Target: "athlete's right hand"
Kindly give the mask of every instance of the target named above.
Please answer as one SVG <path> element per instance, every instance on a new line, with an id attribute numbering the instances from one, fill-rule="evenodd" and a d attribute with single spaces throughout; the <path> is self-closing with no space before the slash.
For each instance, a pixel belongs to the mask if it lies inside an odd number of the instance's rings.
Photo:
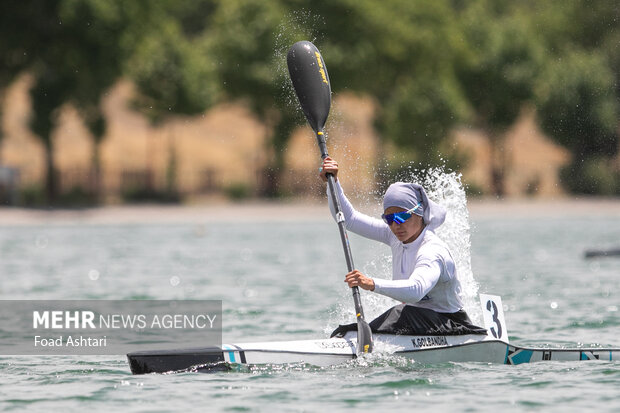
<path id="1" fill-rule="evenodd" d="M 364 274 L 355 269 L 348 273 L 345 277 L 345 281 L 350 288 L 357 286 L 365 290 L 374 291 L 375 287 L 375 284 L 373 279 L 364 275 Z"/>
<path id="2" fill-rule="evenodd" d="M 338 163 L 330 157 L 326 157 L 323 161 L 322 165 L 319 169 L 319 175 L 323 182 L 327 182 L 327 173 L 331 173 L 337 180 L 338 168 Z"/>

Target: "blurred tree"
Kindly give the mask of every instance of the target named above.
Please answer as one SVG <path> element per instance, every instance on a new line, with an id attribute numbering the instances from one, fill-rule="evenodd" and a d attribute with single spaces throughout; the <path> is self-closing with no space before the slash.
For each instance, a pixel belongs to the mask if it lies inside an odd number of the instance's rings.
<path id="1" fill-rule="evenodd" d="M 32 113 L 30 121 L 30 127 L 36 136 L 42 141 L 45 151 L 45 165 L 46 169 L 45 182 L 47 201 L 50 205 L 56 201 L 57 191 L 57 173 L 53 156 L 54 151 L 52 137 L 52 132 L 55 126 L 60 108 L 67 99 L 67 95 L 68 89 L 71 85 L 71 79 L 59 73 L 51 67 L 50 67 L 39 61 L 37 71 L 36 84 L 31 88 L 30 93 L 32 101 Z"/>
<path id="2" fill-rule="evenodd" d="M 295 41 L 303 39 L 303 27 L 292 24 L 288 27 L 283 26 L 291 17 L 282 1 L 240 0 L 218 0 L 211 29 L 206 31 L 204 35 L 210 45 L 211 55 L 217 62 L 217 70 L 225 99 L 245 102 L 248 106 L 265 125 L 270 136 L 267 150 L 272 160 L 263 173 L 265 179 L 259 192 L 267 196 L 277 196 L 280 191 L 278 187 L 284 164 L 284 149 L 293 130 L 300 118 L 297 108 L 293 101 L 286 99 L 286 93 L 289 83 L 286 67 L 285 56 L 288 49 Z"/>
<path id="3" fill-rule="evenodd" d="M 335 93 L 348 90 L 372 96 L 377 101 L 376 127 L 381 137 L 392 142 L 412 160 L 432 164 L 440 162 L 440 149 L 453 125 L 469 119 L 487 132 L 494 153 L 491 173 L 495 194 L 503 194 L 504 157 L 502 136 L 518 117 L 521 107 L 536 96 L 541 122 L 549 134 L 581 155 L 588 168 L 572 168 L 577 174 L 604 163 L 595 159 L 612 156 L 619 140 L 611 131 L 617 123 L 620 88 L 620 8 L 613 2 L 578 0 L 566 3 L 559 0 L 511 2 L 507 0 L 421 0 L 411 1 L 337 0 L 313 3 L 303 0 L 156 0 L 22 0 L 8 0 L 0 3 L 0 93 L 20 72 L 26 70 L 32 75 L 33 129 L 46 146 L 47 185 L 50 202 L 56 197 L 52 134 L 60 108 L 65 104 L 75 104 L 94 138 L 93 173 L 96 183 L 100 180 L 99 148 L 107 127 L 99 104 L 109 87 L 126 72 L 138 87 L 135 107 L 157 125 L 172 114 L 198 114 L 222 100 L 244 101 L 268 129 L 271 160 L 262 193 L 276 195 L 284 160 L 283 151 L 293 129 L 302 119 L 291 91 L 284 57 L 291 44 L 300 39 L 312 39 L 324 53 Z M 615 86 L 615 99 L 609 92 Z"/>
<path id="4" fill-rule="evenodd" d="M 334 91 L 351 90 L 372 96 L 377 102 L 376 128 L 382 138 L 395 143 L 399 150 L 406 153 L 408 160 L 434 165 L 442 162 L 439 149 L 454 125 L 470 116 L 469 109 L 455 72 L 455 64 L 465 51 L 452 8 L 449 1 L 420 1 L 408 2 L 390 0 L 379 3 L 371 0 L 340 0 L 318 4 L 316 11 L 324 18 L 324 24 L 317 27 L 317 32 L 329 69 Z"/>
<path id="5" fill-rule="evenodd" d="M 138 94 L 134 102 L 135 108 L 142 112 L 155 124 L 159 124 L 172 114 L 196 115 L 203 112 L 217 101 L 219 96 L 219 89 L 216 83 L 216 65 L 209 55 L 209 38 L 198 36 L 205 27 L 210 18 L 211 9 L 203 6 L 213 4 L 212 0 L 194 3 L 195 9 L 188 7 L 189 2 L 173 2 L 166 9 L 167 13 L 159 18 L 156 30 L 149 30 L 136 45 L 132 55 L 126 64 L 127 72 L 137 86 Z M 203 13 L 198 20 L 204 21 L 205 25 L 199 26 L 197 22 L 189 23 L 187 28 L 183 28 L 184 16 L 190 17 L 193 13 Z"/>
<path id="6" fill-rule="evenodd" d="M 549 47 L 550 52 L 558 53 L 576 46 L 585 49 L 594 49 L 601 48 L 606 49 L 609 38 L 615 37 L 620 30 L 620 7 L 619 3 L 600 0 L 573 0 L 569 2 L 558 0 L 548 0 L 544 2 L 533 0 L 521 1 L 521 10 L 531 18 L 538 32 L 542 33 Z"/>
<path id="7" fill-rule="evenodd" d="M 505 194 L 504 178 L 507 159 L 503 144 L 505 132 L 516 120 L 520 114 L 522 106 L 533 99 L 534 86 L 544 58 L 542 44 L 532 29 L 529 19 L 524 14 L 513 11 L 511 4 L 503 1 L 480 0 L 469 3 L 462 11 L 460 21 L 465 39 L 471 53 L 458 67 L 460 83 L 475 114 L 474 124 L 484 130 L 489 140 L 491 151 L 491 181 L 494 194 L 501 197 Z"/>
<path id="8" fill-rule="evenodd" d="M 302 10 L 303 2 L 294 0 L 269 1 L 219 1 L 211 29 L 207 32 L 220 75 L 225 99 L 246 101 L 272 134 L 270 141 L 274 159 L 266 174 L 268 178 L 262 193 L 273 195 L 278 192 L 277 187 L 284 160 L 283 151 L 293 129 L 302 119 L 295 100 L 291 95 L 284 57 L 291 44 L 304 38 L 314 40 L 325 55 L 334 92 L 348 89 L 373 96 L 378 102 L 377 128 L 381 135 L 394 142 L 414 160 L 437 164 L 440 158 L 438 148 L 452 126 L 467 115 L 467 106 L 458 84 L 454 69 L 454 58 L 462 47 L 448 1 L 420 1 L 412 3 L 393 0 L 380 4 L 370 0 L 361 1 L 341 0 L 311 5 L 312 13 Z"/>
<path id="9" fill-rule="evenodd" d="M 23 51 L 24 59 L 20 69 L 27 70 L 33 75 L 34 81 L 31 90 L 32 107 L 33 113 L 30 121 L 32 130 L 41 140 L 45 149 L 46 179 L 46 191 L 49 202 L 54 201 L 57 192 L 56 175 L 53 157 L 53 145 L 51 134 L 60 107 L 67 99 L 72 84 L 70 75 L 61 69 L 64 59 L 50 58 L 62 54 L 64 37 L 62 37 L 62 21 L 59 17 L 60 0 L 45 1 L 30 1 L 15 1 L 3 2 L 3 6 L 7 8 L 6 13 L 2 13 L 2 27 L 6 24 L 10 31 L 8 41 L 15 48 Z"/>
<path id="10" fill-rule="evenodd" d="M 566 53 L 556 60 L 550 61 L 540 78 L 537 89 L 537 104 L 540 121 L 544 131 L 572 152 L 573 160 L 564 174 L 564 183 L 571 191 L 581 193 L 605 193 L 610 194 L 610 190 L 598 186 L 598 177 L 588 172 L 593 170 L 593 160 L 616 155 L 618 148 L 618 100 L 614 92 L 614 76 L 605 59 L 600 53 L 592 52 L 575 51 Z M 601 167 L 605 164 L 598 162 Z"/>
<path id="11" fill-rule="evenodd" d="M 133 54 L 127 63 L 127 72 L 137 87 L 137 95 L 134 101 L 134 108 L 141 112 L 155 125 L 161 125 L 170 117 L 176 115 L 194 115 L 202 113 L 218 101 L 220 94 L 215 63 L 211 56 L 209 36 L 204 36 L 204 31 L 209 28 L 215 4 L 212 0 L 170 2 L 159 20 L 156 30 L 150 30 L 137 45 Z M 169 155 L 166 174 L 166 189 L 164 194 L 159 194 L 151 184 L 145 189 L 144 196 L 154 196 L 171 201 L 179 199 L 176 184 L 177 166 L 174 134 L 170 132 L 168 136 Z"/>
<path id="12" fill-rule="evenodd" d="M 33 108 L 32 129 L 43 142 L 46 152 L 46 190 L 49 204 L 54 204 L 57 196 L 57 186 L 54 162 L 52 133 L 61 107 L 65 104 L 73 104 L 82 116 L 94 140 L 92 176 L 96 193 L 100 188 L 101 173 L 99 149 L 106 130 L 106 122 L 101 110 L 101 100 L 105 93 L 124 73 L 126 62 L 136 52 L 140 60 L 131 60 L 140 63 L 134 72 L 143 103 L 151 96 L 158 106 L 150 113 L 152 119 L 162 116 L 164 106 L 169 111 L 196 113 L 206 108 L 213 99 L 205 87 L 209 66 L 204 64 L 201 53 L 191 53 L 191 46 L 178 28 L 180 22 L 187 23 L 186 34 L 205 28 L 192 12 L 208 10 L 211 2 L 162 0 L 155 2 L 140 0 L 129 2 L 117 0 L 26 0 L 3 2 L 1 18 L 3 64 L 0 68 L 0 88 L 6 85 L 18 71 L 27 70 L 34 78 L 31 94 Z M 169 71 L 162 75 L 162 59 L 167 62 Z M 163 92 L 158 92 L 158 86 L 162 86 Z M 140 72 L 146 67 L 152 69 Z"/>
<path id="13" fill-rule="evenodd" d="M 69 84 L 65 85 L 65 98 L 63 102 L 73 104 L 80 114 L 92 136 L 93 144 L 91 179 L 94 200 L 99 201 L 101 193 L 101 168 L 100 149 L 107 127 L 106 120 L 102 112 L 101 101 L 107 91 L 122 75 L 123 64 L 132 49 L 132 42 L 136 40 L 135 33 L 130 28 L 138 19 L 149 21 L 149 15 L 136 7 L 140 2 L 130 6 L 121 1 L 91 0 L 64 0 L 59 4 L 58 17 L 61 24 L 55 38 L 51 39 L 60 42 L 59 49 L 49 54 L 42 54 L 47 61 L 53 62 L 58 71 L 62 71 L 69 80 Z"/>
<path id="14" fill-rule="evenodd" d="M 24 46 L 22 39 L 24 33 L 23 28 L 19 26 L 19 21 L 13 17 L 14 10 L 12 1 L 0 2 L 0 120 L 2 116 L 2 111 L 4 104 L 4 94 L 6 89 L 13 81 L 18 74 L 28 65 L 29 59 L 28 51 Z M 0 141 L 2 140 L 3 134 L 3 130 L 0 126 Z"/>
<path id="15" fill-rule="evenodd" d="M 620 193 L 620 171 L 614 171 L 611 158 L 617 154 L 619 142 L 618 131 L 620 115 L 620 5 L 614 2 L 578 0 L 567 3 L 555 0 L 548 2 L 534 2 L 530 11 L 532 18 L 543 35 L 549 55 L 545 68 L 538 82 L 536 93 L 540 123 L 547 134 L 570 150 L 573 156 L 572 162 L 562 173 L 563 184 L 572 192 L 588 194 L 605 194 Z"/>
<path id="16" fill-rule="evenodd" d="M 28 71 L 33 77 L 31 93 L 33 112 L 30 126 L 44 144 L 46 155 L 46 191 L 49 204 L 54 204 L 57 196 L 57 179 L 54 162 L 52 132 L 56 124 L 60 108 L 67 103 L 74 104 L 83 117 L 95 140 L 94 167 L 95 180 L 99 179 L 98 147 L 105 131 L 105 120 L 101 114 L 99 102 L 102 95 L 120 75 L 126 46 L 131 42 L 127 28 L 131 23 L 145 18 L 142 7 L 149 3 L 145 0 L 133 2 L 129 6 L 120 0 L 25 0 L 3 2 L 2 7 L 7 8 L 0 15 L 2 30 L 7 32 L 6 43 L 11 46 L 2 49 L 2 53 L 16 55 L 13 51 L 18 50 L 24 58 L 17 59 L 16 69 Z"/>

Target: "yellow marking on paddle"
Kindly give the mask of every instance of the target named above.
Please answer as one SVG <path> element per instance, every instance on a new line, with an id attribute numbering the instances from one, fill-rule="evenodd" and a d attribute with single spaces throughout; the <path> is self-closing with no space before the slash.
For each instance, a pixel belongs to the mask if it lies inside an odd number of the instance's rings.
<path id="1" fill-rule="evenodd" d="M 319 68 L 319 72 L 321 75 L 323 83 L 328 84 L 329 84 L 324 67 L 322 61 L 321 56 L 319 52 L 315 52 L 315 57 L 316 57 Z"/>
<path id="2" fill-rule="evenodd" d="M 361 315 L 361 313 L 357 313 L 356 317 L 357 315 L 358 319 Z"/>
<path id="3" fill-rule="evenodd" d="M 369 348 L 369 344 L 365 344 L 367 345 L 364 345 L 364 353 L 368 353 Z"/>

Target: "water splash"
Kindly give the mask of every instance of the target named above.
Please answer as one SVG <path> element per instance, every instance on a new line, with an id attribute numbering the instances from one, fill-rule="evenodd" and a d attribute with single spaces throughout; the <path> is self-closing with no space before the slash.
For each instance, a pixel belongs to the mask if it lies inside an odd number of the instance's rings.
<path id="1" fill-rule="evenodd" d="M 289 78 L 286 61 L 286 57 L 289 49 L 295 42 L 303 39 L 315 42 L 316 38 L 315 30 L 325 25 L 324 19 L 320 16 L 303 9 L 288 13 L 279 25 L 275 34 L 274 55 L 274 65 L 276 72 L 277 81 L 280 86 L 280 94 L 279 98 L 289 107 L 298 112 L 300 119 L 300 124 L 304 117 L 303 113 L 299 107 L 295 93 Z"/>
<path id="2" fill-rule="evenodd" d="M 365 368 L 388 367 L 395 368 L 406 371 L 414 370 L 420 366 L 414 359 L 401 356 L 401 355 L 394 354 L 394 350 L 390 351 L 385 349 L 377 349 L 370 353 L 362 355 L 348 362 L 335 366 L 335 368 L 352 368 L 356 369 Z"/>
<path id="3" fill-rule="evenodd" d="M 456 263 L 458 274 L 462 289 L 462 297 L 465 309 L 475 323 L 482 321 L 478 300 L 479 285 L 475 280 L 471 266 L 471 228 L 465 190 L 462 181 L 461 173 L 451 172 L 446 172 L 445 166 L 428 169 L 424 180 L 422 184 L 425 188 L 430 199 L 445 207 L 448 212 L 445 223 L 436 230 L 437 235 L 448 245 Z"/>

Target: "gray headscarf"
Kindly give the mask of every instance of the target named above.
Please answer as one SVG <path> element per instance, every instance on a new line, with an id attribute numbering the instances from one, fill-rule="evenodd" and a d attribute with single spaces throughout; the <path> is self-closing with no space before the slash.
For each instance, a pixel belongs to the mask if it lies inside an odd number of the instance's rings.
<path id="1" fill-rule="evenodd" d="M 421 205 L 414 213 L 423 217 L 424 222 L 428 227 L 428 229 L 433 230 L 442 225 L 445 220 L 446 214 L 446 209 L 440 205 L 430 200 L 427 195 L 424 189 L 421 185 L 413 183 L 396 182 L 389 187 L 384 195 L 383 206 L 384 210 L 390 207 L 398 207 L 410 210 L 420 203 Z"/>

